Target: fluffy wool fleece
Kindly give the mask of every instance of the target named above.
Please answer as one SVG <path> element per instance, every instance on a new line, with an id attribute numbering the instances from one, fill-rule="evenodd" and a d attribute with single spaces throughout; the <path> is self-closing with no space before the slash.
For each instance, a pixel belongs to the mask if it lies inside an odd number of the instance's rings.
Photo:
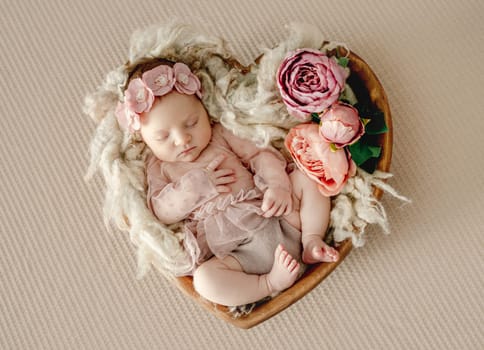
<path id="1" fill-rule="evenodd" d="M 204 94 L 203 101 L 211 117 L 239 136 L 249 139 L 261 146 L 271 143 L 279 149 L 288 130 L 298 122 L 288 114 L 280 98 L 276 84 L 276 71 L 287 52 L 299 48 L 321 48 L 324 39 L 319 29 L 302 25 L 291 25 L 288 38 L 272 49 L 265 50 L 258 65 L 252 65 L 249 70 L 239 67 L 221 38 L 201 34 L 194 27 L 173 23 L 136 32 L 132 37 L 127 63 L 108 73 L 102 85 L 93 93 L 86 97 L 84 110 L 98 125 L 90 147 L 91 158 L 87 178 L 100 171 L 106 183 L 104 214 L 107 228 L 112 222 L 121 230 L 129 232 L 131 240 L 138 248 L 139 276 L 144 275 L 152 265 L 171 276 L 183 275 L 191 272 L 195 264 L 188 251 L 197 247 L 186 245 L 181 223 L 169 226 L 162 225 L 153 215 L 146 205 L 146 192 L 144 160 L 150 151 L 139 138 L 120 129 L 114 114 L 117 103 L 122 98 L 129 73 L 139 64 L 160 57 L 187 64 L 201 80 Z M 356 176 L 350 180 L 340 195 L 334 198 L 330 223 L 336 243 L 351 238 L 355 246 L 363 246 L 365 229 L 368 224 L 379 224 L 384 232 L 388 232 L 387 218 L 384 208 L 373 195 L 373 186 L 377 186 L 401 199 L 395 191 L 383 181 L 391 175 L 375 171 L 371 176 L 360 169 Z"/>

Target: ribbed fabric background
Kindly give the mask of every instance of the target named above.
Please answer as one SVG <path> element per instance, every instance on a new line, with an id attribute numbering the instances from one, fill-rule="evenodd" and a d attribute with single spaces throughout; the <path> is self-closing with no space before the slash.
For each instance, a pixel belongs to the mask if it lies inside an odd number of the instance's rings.
<path id="1" fill-rule="evenodd" d="M 484 229 L 484 161 L 483 157 L 484 103 L 482 82 L 484 75 L 484 3 L 480 1 L 391 0 L 387 1 L 201 1 L 161 0 L 135 1 L 119 0 L 48 1 L 0 0 L 0 100 L 1 104 L 0 147 L 0 349 L 441 349 L 484 349 Z M 390 218 L 392 234 L 384 237 L 377 228 L 370 230 L 366 246 L 353 252 L 322 284 L 289 309 L 251 330 L 239 330 L 206 313 L 167 282 L 162 275 L 154 271 L 142 280 L 136 280 L 135 251 L 126 234 L 105 231 L 102 216 L 103 185 L 99 176 L 87 184 L 83 179 L 88 163 L 88 145 L 95 126 L 81 111 L 84 96 L 99 84 L 107 72 L 125 61 L 131 31 L 172 18 L 203 26 L 205 31 L 225 37 L 242 62 L 249 63 L 265 47 L 271 47 L 285 37 L 284 24 L 295 21 L 317 24 L 331 40 L 344 42 L 370 64 L 385 87 L 392 107 L 394 126 L 394 147 L 391 185 L 414 202 L 405 206 L 387 196 L 383 199 Z"/>

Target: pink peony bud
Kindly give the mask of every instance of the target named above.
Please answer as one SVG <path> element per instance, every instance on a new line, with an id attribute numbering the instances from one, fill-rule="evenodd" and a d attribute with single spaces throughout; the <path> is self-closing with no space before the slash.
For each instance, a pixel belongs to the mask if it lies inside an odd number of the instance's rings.
<path id="1" fill-rule="evenodd" d="M 359 117 L 358 111 L 351 105 L 339 102 L 333 105 L 320 116 L 320 126 L 319 130 L 320 134 L 324 140 L 335 145 L 338 149 L 354 143 L 365 133 L 364 126 Z"/>

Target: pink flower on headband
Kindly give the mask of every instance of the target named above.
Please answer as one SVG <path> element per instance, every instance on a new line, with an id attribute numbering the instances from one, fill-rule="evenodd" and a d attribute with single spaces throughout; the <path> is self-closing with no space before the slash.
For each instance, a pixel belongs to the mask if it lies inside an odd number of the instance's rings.
<path id="1" fill-rule="evenodd" d="M 190 70 L 188 66 L 182 63 L 176 63 L 173 68 L 176 82 L 175 83 L 175 87 L 178 92 L 190 95 L 195 93 L 200 99 L 201 97 L 200 89 L 201 85 L 199 80 Z"/>
<path id="2" fill-rule="evenodd" d="M 151 70 L 144 73 L 142 77 L 146 84 L 153 92 L 154 96 L 162 96 L 169 93 L 174 88 L 180 93 L 189 95 L 196 94 L 200 99 L 201 97 L 200 88 L 201 84 L 198 78 L 193 74 L 188 66 L 182 63 L 176 63 L 173 68 L 165 65 L 158 66 Z"/>
<path id="3" fill-rule="evenodd" d="M 151 90 L 145 84 L 142 79 L 137 78 L 132 80 L 129 85 L 125 93 L 125 103 L 130 109 L 136 113 L 141 113 L 150 110 L 152 105 L 154 101 L 154 96 Z"/>
<path id="4" fill-rule="evenodd" d="M 169 66 L 164 65 L 160 65 L 151 70 L 144 73 L 142 77 L 146 84 L 153 92 L 154 96 L 162 96 L 168 93 L 172 90 L 175 83 L 173 69 Z"/>
<path id="5" fill-rule="evenodd" d="M 118 102 L 115 112 L 118 122 L 122 129 L 128 130 L 130 133 L 134 133 L 134 132 L 139 130 L 141 125 L 140 124 L 140 119 L 139 115 L 131 110 L 132 109 L 127 108 L 126 103 Z"/>
<path id="6" fill-rule="evenodd" d="M 115 114 L 121 127 L 132 133 L 140 129 L 140 115 L 145 112 L 149 112 L 153 105 L 155 96 L 161 97 L 171 92 L 174 88 L 180 93 L 190 95 L 196 94 L 198 98 L 202 98 L 201 91 L 201 84 L 197 76 L 193 74 L 188 66 L 182 63 L 176 63 L 173 68 L 166 65 L 160 65 L 142 74 L 142 78 L 138 78 L 131 80 L 125 92 L 124 103 L 120 102 L 116 109 Z"/>

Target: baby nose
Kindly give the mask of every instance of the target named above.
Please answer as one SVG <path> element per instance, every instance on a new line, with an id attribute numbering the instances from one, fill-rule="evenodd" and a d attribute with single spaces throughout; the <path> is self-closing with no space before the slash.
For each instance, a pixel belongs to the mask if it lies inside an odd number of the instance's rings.
<path id="1" fill-rule="evenodd" d="M 180 145 L 184 145 L 190 142 L 191 138 L 191 135 L 187 133 L 181 132 L 177 134 L 175 140 L 175 145 L 180 146 Z"/>

